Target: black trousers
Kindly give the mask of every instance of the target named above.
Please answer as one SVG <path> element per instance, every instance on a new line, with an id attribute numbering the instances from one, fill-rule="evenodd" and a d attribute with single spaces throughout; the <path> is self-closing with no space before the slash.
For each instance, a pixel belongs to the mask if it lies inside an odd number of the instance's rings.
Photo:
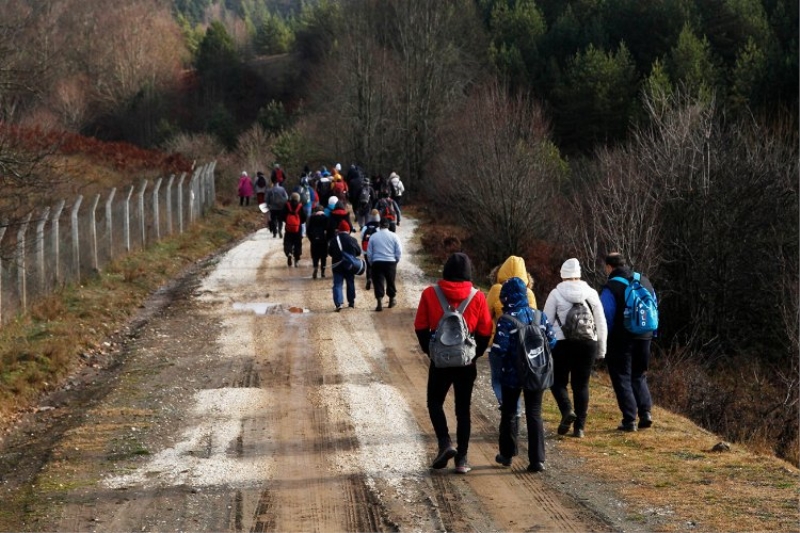
<path id="1" fill-rule="evenodd" d="M 396 276 L 397 262 L 393 261 L 377 261 L 371 264 L 371 278 L 373 282 L 373 288 L 376 299 L 381 300 L 386 294 L 391 298 L 395 297 L 397 292 L 395 284 Z"/>
<path id="2" fill-rule="evenodd" d="M 466 367 L 448 368 L 436 368 L 431 361 L 427 386 L 427 404 L 431 421 L 440 447 L 450 441 L 448 424 L 443 405 L 451 386 L 454 390 L 455 412 L 457 425 L 456 434 L 458 455 L 463 457 L 467 455 L 471 430 L 471 398 L 477 373 L 477 368 L 474 362 Z"/>
<path id="3" fill-rule="evenodd" d="M 313 268 L 318 268 L 318 266 L 324 269 L 327 263 L 327 243 L 324 239 L 319 241 L 310 241 L 310 246 Z"/>
<path id="4" fill-rule="evenodd" d="M 292 233 L 284 233 L 284 239 L 283 243 L 284 247 L 284 252 L 287 257 L 292 256 L 296 259 L 300 259 L 302 252 L 302 235 L 300 232 Z"/>
<path id="5" fill-rule="evenodd" d="M 564 339 L 557 342 L 553 351 L 554 381 L 551 391 L 562 416 L 567 415 L 573 408 L 567 387 L 571 385 L 574 404 L 574 411 L 577 417 L 575 424 L 576 429 L 584 429 L 589 406 L 589 384 L 592 368 L 597 350 L 597 342 L 589 340 L 568 340 Z"/>

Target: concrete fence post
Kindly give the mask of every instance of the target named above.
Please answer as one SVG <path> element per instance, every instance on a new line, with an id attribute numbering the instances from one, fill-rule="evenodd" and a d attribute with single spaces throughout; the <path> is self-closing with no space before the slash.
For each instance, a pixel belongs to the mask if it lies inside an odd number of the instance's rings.
<path id="1" fill-rule="evenodd" d="M 90 213 L 90 242 L 92 258 L 92 266 L 95 271 L 99 271 L 98 250 L 97 234 L 96 211 L 100 198 L 100 194 L 96 194 Z"/>
<path id="2" fill-rule="evenodd" d="M 130 252 L 132 248 L 131 241 L 131 227 L 130 204 L 131 198 L 134 191 L 134 186 L 131 186 L 128 192 L 127 197 L 125 201 L 124 208 L 124 232 L 126 251 Z"/>
<path id="3" fill-rule="evenodd" d="M 185 172 L 181 174 L 178 185 L 178 217 L 179 233 L 183 234 L 184 230 L 184 203 L 183 186 L 186 175 Z"/>
<path id="4" fill-rule="evenodd" d="M 32 212 L 27 215 L 24 221 L 20 226 L 17 233 L 17 247 L 18 277 L 18 285 L 20 297 L 21 309 L 23 310 L 27 309 L 27 256 L 26 246 L 27 242 L 26 237 L 29 224 L 32 217 Z"/>
<path id="5" fill-rule="evenodd" d="M 196 187 L 198 180 L 199 170 L 196 170 L 193 174 L 190 180 L 189 185 L 189 192 L 190 196 L 189 201 L 189 223 L 190 225 L 194 223 L 196 216 L 196 211 L 195 213 L 198 197 L 197 199 L 198 194 L 196 191 Z"/>
<path id="6" fill-rule="evenodd" d="M 79 235 L 78 212 L 83 199 L 81 194 L 76 200 L 75 204 L 73 204 L 71 212 L 71 228 L 73 243 L 73 257 L 76 274 L 75 282 L 80 283 L 80 250 Z"/>
<path id="7" fill-rule="evenodd" d="M 142 250 L 144 249 L 147 243 L 146 234 L 145 211 L 144 208 L 144 196 L 147 186 L 147 182 L 146 180 L 142 182 L 141 188 L 138 194 L 138 199 L 139 213 L 141 224 Z"/>
<path id="8" fill-rule="evenodd" d="M 62 283 L 63 279 L 61 267 L 60 232 L 60 220 L 61 214 L 65 206 L 65 200 L 61 199 L 57 205 L 53 215 L 52 234 L 53 243 L 52 244 L 52 251 L 54 259 L 54 269 L 55 267 L 54 278 L 57 286 Z"/>
<path id="9" fill-rule="evenodd" d="M 152 197 L 153 201 L 153 214 L 154 220 L 155 238 L 157 242 L 161 240 L 160 226 L 159 207 L 159 193 L 160 187 L 162 183 L 162 178 L 158 178 L 155 183 Z"/>
<path id="10" fill-rule="evenodd" d="M 116 187 L 111 189 L 108 199 L 105 201 L 105 222 L 108 239 L 109 253 L 109 261 L 112 260 L 114 255 L 113 248 L 114 241 L 113 236 L 113 217 L 112 204 L 116 191 Z"/>
<path id="11" fill-rule="evenodd" d="M 0 252 L 0 324 L 4 323 L 3 322 L 3 317 L 2 294 L 3 294 L 2 287 L 2 266 L 3 262 L 2 258 L 2 254 Z M 0 225 L 0 244 L 1 244 L 7 229 L 8 222 L 4 220 Z"/>
<path id="12" fill-rule="evenodd" d="M 173 232 L 173 220 L 172 197 L 172 187 L 174 182 L 175 176 L 173 173 L 169 178 L 166 186 L 165 197 L 166 210 L 167 226 L 166 230 L 168 235 L 171 235 Z"/>
<path id="13" fill-rule="evenodd" d="M 48 219 L 50 211 L 50 207 L 46 207 L 38 221 L 36 227 L 36 251 L 37 271 L 39 275 L 39 283 L 41 288 L 40 292 L 44 293 L 47 289 L 46 284 L 46 273 L 44 227 Z"/>

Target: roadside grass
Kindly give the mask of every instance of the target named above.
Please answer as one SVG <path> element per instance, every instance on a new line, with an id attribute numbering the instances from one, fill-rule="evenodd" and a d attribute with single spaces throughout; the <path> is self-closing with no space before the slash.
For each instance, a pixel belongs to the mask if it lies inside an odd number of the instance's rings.
<path id="1" fill-rule="evenodd" d="M 105 339 L 125 325 L 152 292 L 190 265 L 262 226 L 261 214 L 255 208 L 248 210 L 231 207 L 215 209 L 182 234 L 168 237 L 144 250 L 131 253 L 80 285 L 72 285 L 33 304 L 29 310 L 0 328 L 0 430 L 4 429 L 34 404 L 41 395 L 60 386 L 63 379 L 87 362 L 92 354 L 106 352 L 111 347 L 104 345 Z"/>

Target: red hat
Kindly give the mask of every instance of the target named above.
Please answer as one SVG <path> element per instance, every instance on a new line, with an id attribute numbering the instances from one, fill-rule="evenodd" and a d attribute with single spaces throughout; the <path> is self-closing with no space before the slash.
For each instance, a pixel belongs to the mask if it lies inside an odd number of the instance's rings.
<path id="1" fill-rule="evenodd" d="M 341 220 L 339 223 L 338 227 L 338 231 L 345 232 L 350 232 L 350 224 L 345 220 Z"/>

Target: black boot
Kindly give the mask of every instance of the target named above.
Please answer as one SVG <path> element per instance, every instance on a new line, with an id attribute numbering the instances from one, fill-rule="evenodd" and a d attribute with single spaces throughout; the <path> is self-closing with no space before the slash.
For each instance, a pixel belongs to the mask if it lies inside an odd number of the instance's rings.
<path id="1" fill-rule="evenodd" d="M 325 272 L 325 267 L 323 267 L 325 266 L 321 267 L 321 277 L 324 278 L 326 277 Z"/>
<path id="2" fill-rule="evenodd" d="M 378 300 L 377 301 L 377 305 L 375 309 L 375 311 L 379 312 L 382 311 L 383 307 L 382 306 L 382 300 L 380 299 Z"/>
<path id="3" fill-rule="evenodd" d="M 395 307 L 396 303 L 396 299 L 394 297 L 390 297 L 388 305 L 389 308 L 391 308 Z"/>
<path id="4" fill-rule="evenodd" d="M 369 277 L 366 282 L 365 290 L 370 290 L 371 288 L 371 280 Z"/>
<path id="5" fill-rule="evenodd" d="M 318 269 L 315 267 L 313 270 L 312 277 L 313 279 L 317 279 L 318 273 Z"/>
<path id="6" fill-rule="evenodd" d="M 453 447 L 449 439 L 439 441 L 438 453 L 430 468 L 437 469 L 442 469 L 446 467 L 450 459 L 456 456 L 457 452 Z"/>

